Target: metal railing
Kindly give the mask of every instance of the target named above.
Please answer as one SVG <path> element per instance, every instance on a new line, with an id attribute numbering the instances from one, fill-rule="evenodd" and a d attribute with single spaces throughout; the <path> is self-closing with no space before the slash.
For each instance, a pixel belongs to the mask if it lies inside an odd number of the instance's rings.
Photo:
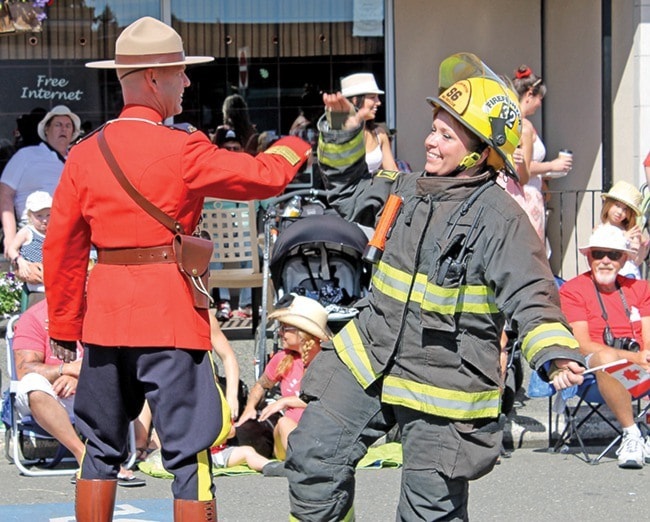
<path id="1" fill-rule="evenodd" d="M 587 243 L 594 227 L 600 222 L 601 200 L 602 190 L 564 190 L 562 191 L 546 191 L 547 213 L 546 234 L 551 246 L 550 262 L 554 273 L 564 279 L 570 278 L 587 269 L 582 256 L 577 248 Z"/>

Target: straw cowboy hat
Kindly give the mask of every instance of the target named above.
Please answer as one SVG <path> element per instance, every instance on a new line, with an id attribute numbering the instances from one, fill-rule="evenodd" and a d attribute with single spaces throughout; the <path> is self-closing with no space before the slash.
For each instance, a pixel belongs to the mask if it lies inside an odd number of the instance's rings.
<path id="1" fill-rule="evenodd" d="M 325 341 L 331 338 L 332 334 L 327 324 L 328 314 L 324 307 L 316 300 L 292 293 L 285 295 L 275 306 L 275 310 L 268 316 L 269 320 L 277 320 L 282 323 L 295 327 Z"/>
<path id="2" fill-rule="evenodd" d="M 590 236 L 588 244 L 579 248 L 580 253 L 587 255 L 591 249 L 600 249 L 620 251 L 631 254 L 636 253 L 630 247 L 629 242 L 622 229 L 609 224 L 604 224 L 597 227 Z"/>
<path id="3" fill-rule="evenodd" d="M 63 105 L 59 105 L 52 108 L 42 119 L 37 126 L 37 131 L 38 135 L 43 141 L 47 141 L 45 133 L 45 128 L 51 119 L 56 116 L 67 116 L 72 120 L 74 127 L 72 138 L 73 141 L 79 136 L 81 123 L 80 119 L 76 114 L 72 113 L 68 107 Z"/>
<path id="4" fill-rule="evenodd" d="M 174 29 L 162 22 L 151 17 L 142 17 L 125 28 L 116 41 L 115 50 L 115 59 L 87 63 L 85 67 L 104 69 L 139 69 L 203 63 L 213 61 L 215 57 L 207 56 L 185 56 L 181 37 Z"/>
<path id="5" fill-rule="evenodd" d="M 341 79 L 341 94 L 345 97 L 350 97 L 368 94 L 384 94 L 384 91 L 379 88 L 372 73 L 357 73 L 345 77 Z"/>
<path id="6" fill-rule="evenodd" d="M 628 206 L 639 216 L 642 214 L 640 207 L 643 199 L 641 192 L 633 185 L 625 181 L 617 181 L 608 192 L 601 195 L 602 200 L 603 199 L 609 198 L 623 203 Z"/>

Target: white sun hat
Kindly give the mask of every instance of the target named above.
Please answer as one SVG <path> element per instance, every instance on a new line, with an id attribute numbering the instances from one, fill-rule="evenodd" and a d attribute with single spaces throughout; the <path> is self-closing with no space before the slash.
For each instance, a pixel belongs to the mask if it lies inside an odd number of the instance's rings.
<path id="1" fill-rule="evenodd" d="M 124 29 L 116 41 L 115 48 L 115 60 L 96 61 L 87 63 L 85 67 L 104 69 L 137 69 L 206 63 L 214 60 L 213 56 L 185 56 L 181 37 L 172 27 L 152 17 L 142 17 L 135 21 Z"/>
<path id="2" fill-rule="evenodd" d="M 372 73 L 355 73 L 341 79 L 341 94 L 346 97 L 357 96 L 367 94 L 384 94 L 384 91 L 379 88 Z"/>
<path id="3" fill-rule="evenodd" d="M 37 128 L 38 136 L 44 141 L 46 141 L 45 128 L 49 121 L 56 116 L 68 116 L 73 123 L 74 129 L 72 136 L 72 140 L 74 140 L 79 136 L 81 128 L 81 122 L 79 116 L 75 115 L 66 105 L 57 105 L 50 110 L 42 119 L 38 124 Z"/>
<path id="4" fill-rule="evenodd" d="M 591 249 L 597 249 L 614 250 L 634 254 L 635 252 L 630 249 L 629 242 L 621 228 L 608 224 L 604 224 L 597 227 L 590 236 L 588 244 L 579 248 L 580 253 L 587 255 Z"/>

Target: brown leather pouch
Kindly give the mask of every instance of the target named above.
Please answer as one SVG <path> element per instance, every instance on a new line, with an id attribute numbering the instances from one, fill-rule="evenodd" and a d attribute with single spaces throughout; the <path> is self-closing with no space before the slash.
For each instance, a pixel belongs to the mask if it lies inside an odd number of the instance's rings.
<path id="1" fill-rule="evenodd" d="M 194 299 L 194 307 L 201 309 L 208 309 L 211 302 L 211 297 L 208 290 L 209 266 L 214 247 L 213 242 L 196 236 L 180 234 L 176 234 L 173 241 L 173 248 L 178 266 L 181 272 L 186 278 Z"/>

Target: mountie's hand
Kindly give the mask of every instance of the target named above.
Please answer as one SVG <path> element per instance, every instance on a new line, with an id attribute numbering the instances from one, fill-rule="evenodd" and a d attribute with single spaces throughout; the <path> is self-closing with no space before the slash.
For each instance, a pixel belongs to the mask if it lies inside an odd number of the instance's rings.
<path id="1" fill-rule="evenodd" d="M 60 340 L 50 339 L 50 346 L 53 353 L 56 357 L 66 363 L 76 360 L 77 356 L 77 341 L 66 341 Z"/>

